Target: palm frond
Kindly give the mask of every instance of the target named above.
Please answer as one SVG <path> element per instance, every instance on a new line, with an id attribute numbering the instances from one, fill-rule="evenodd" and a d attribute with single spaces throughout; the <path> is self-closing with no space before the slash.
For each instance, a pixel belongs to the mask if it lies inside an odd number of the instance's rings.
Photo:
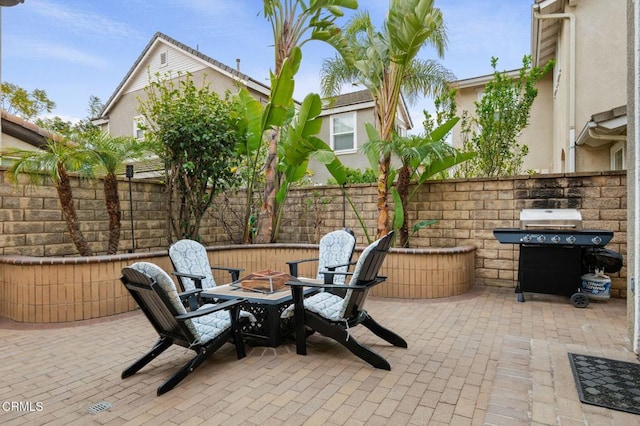
<path id="1" fill-rule="evenodd" d="M 456 79 L 455 74 L 450 70 L 442 65 L 439 61 L 427 59 L 425 60 L 415 59 L 405 70 L 403 81 L 403 93 L 408 103 L 414 104 L 419 96 L 427 96 L 436 97 L 443 94 L 448 88 L 448 83 Z"/>

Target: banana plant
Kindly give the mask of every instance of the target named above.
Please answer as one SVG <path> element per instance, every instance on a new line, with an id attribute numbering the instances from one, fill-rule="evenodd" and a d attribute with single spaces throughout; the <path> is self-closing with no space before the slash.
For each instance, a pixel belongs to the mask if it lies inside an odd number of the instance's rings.
<path id="1" fill-rule="evenodd" d="M 308 94 L 296 111 L 293 101 L 294 76 L 299 66 L 301 58 L 300 48 L 295 48 L 290 57 L 285 60 L 278 76 L 271 74 L 271 100 L 264 106 L 243 88 L 238 95 L 238 103 L 246 136 L 245 140 L 236 148 L 239 153 L 249 158 L 252 172 L 247 185 L 247 201 L 244 221 L 243 242 L 250 242 L 250 230 L 248 225 L 252 216 L 251 205 L 253 194 L 260 169 L 259 164 L 259 151 L 266 135 L 270 138 L 275 137 L 274 131 L 280 140 L 277 152 L 278 171 L 282 172 L 284 177 L 279 189 L 275 195 L 276 217 L 273 234 L 275 239 L 280 222 L 282 211 L 290 186 L 303 178 L 306 172 L 309 159 L 313 158 L 325 165 L 331 174 L 340 185 L 346 181 L 346 170 L 333 151 L 327 144 L 316 136 L 321 130 L 322 120 L 319 116 L 322 110 L 322 103 L 319 94 Z"/>

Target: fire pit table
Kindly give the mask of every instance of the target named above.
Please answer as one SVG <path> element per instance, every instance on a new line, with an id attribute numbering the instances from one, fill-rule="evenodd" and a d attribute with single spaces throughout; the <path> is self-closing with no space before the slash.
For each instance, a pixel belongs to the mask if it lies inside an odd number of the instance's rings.
<path id="1" fill-rule="evenodd" d="M 568 296 L 574 306 L 582 308 L 589 304 L 589 297 L 581 292 L 582 259 L 584 247 L 603 247 L 613 239 L 613 232 L 604 230 L 583 230 L 581 213 L 575 209 L 523 209 L 520 214 L 520 228 L 497 228 L 492 232 L 501 244 L 518 244 L 520 248 L 516 290 L 518 302 L 525 302 L 524 292 L 541 293 Z"/>
<path id="2" fill-rule="evenodd" d="M 238 298 L 246 299 L 241 308 L 254 315 L 257 322 L 244 322 L 242 328 L 243 335 L 249 344 L 263 346 L 276 347 L 281 344 L 282 338 L 294 332 L 293 318 L 281 319 L 280 315 L 292 302 L 292 293 L 289 286 L 278 286 L 277 289 L 263 290 L 251 289 L 255 286 L 242 286 L 242 279 L 235 283 L 214 287 L 201 292 L 201 298 L 215 300 L 230 300 Z M 318 290 L 307 286 L 304 290 L 305 297 Z M 250 274 L 252 279 L 254 274 Z"/>

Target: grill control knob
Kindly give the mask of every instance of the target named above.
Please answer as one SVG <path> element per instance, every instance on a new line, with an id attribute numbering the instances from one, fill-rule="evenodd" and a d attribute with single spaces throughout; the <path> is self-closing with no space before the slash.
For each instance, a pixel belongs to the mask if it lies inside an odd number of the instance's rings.
<path id="1" fill-rule="evenodd" d="M 545 242 L 546 238 L 544 235 L 540 235 L 537 237 L 537 241 L 540 243 L 541 243 Z"/>
<path id="2" fill-rule="evenodd" d="M 598 236 L 596 236 L 591 239 L 591 241 L 596 245 L 600 245 L 602 242 L 602 238 Z"/>
<path id="3" fill-rule="evenodd" d="M 566 238 L 567 243 L 572 244 L 573 244 L 577 241 L 576 240 L 575 236 L 571 235 Z"/>
<path id="4" fill-rule="evenodd" d="M 558 235 L 554 235 L 556 236 L 553 236 L 551 240 L 552 242 L 557 244 L 558 243 L 562 240 L 561 239 Z"/>
<path id="5" fill-rule="evenodd" d="M 522 237 L 521 241 L 526 243 L 530 242 L 532 238 L 531 235 L 528 234 L 523 237 Z"/>

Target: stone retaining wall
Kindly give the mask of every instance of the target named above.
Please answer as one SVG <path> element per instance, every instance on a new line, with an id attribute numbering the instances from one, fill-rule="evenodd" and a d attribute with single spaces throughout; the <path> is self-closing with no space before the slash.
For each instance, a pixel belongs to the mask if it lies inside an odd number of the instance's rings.
<path id="1" fill-rule="evenodd" d="M 499 244 L 491 231 L 498 227 L 518 227 L 518 215 L 521 208 L 577 208 L 582 212 L 584 228 L 611 230 L 615 233 L 614 239 L 607 247 L 626 255 L 626 172 L 602 172 L 595 173 L 554 174 L 495 179 L 467 179 L 436 181 L 423 185 L 417 193 L 407 213 L 412 223 L 428 219 L 439 219 L 438 223 L 419 231 L 411 241 L 411 248 L 445 248 L 471 245 L 477 247 L 475 259 L 475 276 L 477 284 L 514 287 L 517 270 L 518 246 Z M 29 188 L 24 185 L 17 188 L 5 181 L 4 175 L 0 173 L 0 255 L 55 256 L 74 255 L 75 251 L 69 239 L 59 207 L 55 189 L 51 187 Z M 367 240 L 351 208 L 344 206 L 340 188 L 331 185 L 291 190 L 278 241 L 282 243 L 316 243 L 324 233 L 346 225 L 354 229 L 360 246 L 366 244 Z M 163 185 L 132 179 L 135 238 L 138 251 L 167 250 Z M 74 195 L 82 227 L 97 254 L 105 254 L 107 239 L 107 220 L 101 182 L 74 180 Z M 243 206 L 243 196 L 220 197 L 203 224 L 201 238 L 204 244 L 212 246 L 238 243 L 239 229 L 238 222 Z M 376 185 L 353 185 L 346 189 L 371 233 L 376 227 Z M 123 253 L 131 248 L 128 181 L 120 180 L 120 193 L 123 211 L 121 249 Z M 626 262 L 621 272 L 612 276 L 612 297 L 626 297 Z"/>

